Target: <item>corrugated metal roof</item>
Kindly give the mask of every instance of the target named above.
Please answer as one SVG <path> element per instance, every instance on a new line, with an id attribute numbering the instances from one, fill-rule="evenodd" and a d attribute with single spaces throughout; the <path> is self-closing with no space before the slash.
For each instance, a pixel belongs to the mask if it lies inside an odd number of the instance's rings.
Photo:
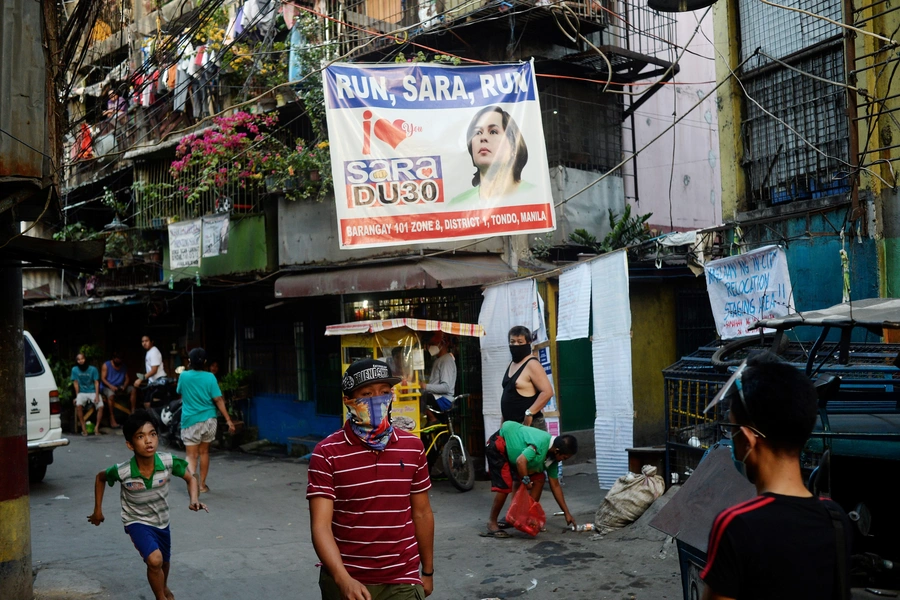
<path id="1" fill-rule="evenodd" d="M 21 178 L 43 179 L 49 172 L 49 164 L 45 162 L 45 155 L 50 156 L 50 136 L 47 106 L 47 70 L 42 42 L 42 3 L 31 0 L 0 0 L 0 55 L 5 59 L 0 62 L 0 149 L 0 181 Z"/>
<path id="2" fill-rule="evenodd" d="M 39 308 L 62 307 L 79 310 L 102 308 L 107 308 L 137 304 L 143 303 L 134 293 L 129 295 L 121 295 L 101 297 L 94 297 L 82 296 L 31 303 L 25 307 L 30 309 Z"/>
<path id="3" fill-rule="evenodd" d="M 275 281 L 275 296 L 285 298 L 417 289 L 454 288 L 488 284 L 506 280 L 514 276 L 514 272 L 498 256 L 470 256 L 449 258 L 426 258 L 413 262 L 405 262 L 366 267 L 342 269 L 298 275 L 286 275 Z"/>

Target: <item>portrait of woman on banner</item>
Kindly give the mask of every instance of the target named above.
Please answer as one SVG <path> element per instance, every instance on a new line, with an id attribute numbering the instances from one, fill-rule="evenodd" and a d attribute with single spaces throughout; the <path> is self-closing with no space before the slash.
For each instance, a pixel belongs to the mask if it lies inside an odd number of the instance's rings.
<path id="1" fill-rule="evenodd" d="M 476 170 L 472 179 L 472 189 L 455 196 L 450 203 L 455 204 L 478 200 L 498 199 L 518 194 L 536 188 L 533 184 L 522 180 L 522 172 L 528 160 L 528 150 L 521 132 L 513 117 L 499 106 L 494 105 L 480 109 L 469 124 L 466 137 L 468 153 Z"/>

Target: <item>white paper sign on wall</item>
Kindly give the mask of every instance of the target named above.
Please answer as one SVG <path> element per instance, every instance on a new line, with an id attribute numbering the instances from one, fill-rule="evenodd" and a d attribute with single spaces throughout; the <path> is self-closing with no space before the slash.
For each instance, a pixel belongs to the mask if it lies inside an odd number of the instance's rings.
<path id="1" fill-rule="evenodd" d="M 792 290 L 786 254 L 782 248 L 772 245 L 742 255 L 711 261 L 705 265 L 705 274 L 710 302 L 718 333 L 724 340 L 753 334 L 756 330 L 748 330 L 757 320 L 782 317 L 794 312 Z"/>

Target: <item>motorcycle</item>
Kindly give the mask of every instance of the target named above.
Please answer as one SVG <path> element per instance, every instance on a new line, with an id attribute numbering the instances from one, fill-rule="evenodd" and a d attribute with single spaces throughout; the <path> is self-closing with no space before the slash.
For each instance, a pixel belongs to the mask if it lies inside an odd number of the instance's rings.
<path id="1" fill-rule="evenodd" d="M 162 378 L 146 388 L 144 400 L 144 405 L 149 404 L 149 409 L 155 413 L 160 424 L 160 429 L 158 433 L 160 440 L 166 447 L 184 450 L 184 445 L 181 434 L 182 401 L 178 396 L 176 390 L 177 384 L 175 379 Z"/>

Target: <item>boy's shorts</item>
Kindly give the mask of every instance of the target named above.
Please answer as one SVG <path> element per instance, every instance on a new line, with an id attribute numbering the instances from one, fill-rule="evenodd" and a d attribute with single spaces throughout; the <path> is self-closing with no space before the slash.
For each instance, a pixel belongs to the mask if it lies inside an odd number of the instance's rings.
<path id="1" fill-rule="evenodd" d="M 74 402 L 76 406 L 79 406 L 83 407 L 87 404 L 93 404 L 97 409 L 104 407 L 104 403 L 101 395 L 99 400 L 95 400 L 97 394 L 91 393 L 79 393 L 76 397 Z"/>
<path id="2" fill-rule="evenodd" d="M 496 431 L 489 439 L 486 444 L 485 455 L 488 465 L 492 485 L 491 492 L 511 493 L 513 482 L 510 464 L 506 451 L 506 443 L 504 438 L 500 436 L 500 432 Z"/>
<path id="3" fill-rule="evenodd" d="M 187 446 L 198 445 L 202 443 L 210 443 L 215 440 L 217 429 L 217 418 L 210 418 L 202 421 L 182 430 L 181 434 L 183 443 Z"/>
<path id="4" fill-rule="evenodd" d="M 519 482 L 520 478 L 515 464 L 510 461 L 507 455 L 505 440 L 497 430 L 489 439 L 486 444 L 485 457 L 487 462 L 492 484 L 491 492 L 512 493 L 513 482 Z M 529 476 L 534 483 L 542 483 L 545 473 L 533 473 Z"/>
<path id="5" fill-rule="evenodd" d="M 162 555 L 163 562 L 167 564 L 170 560 L 171 546 L 170 530 L 168 525 L 165 529 L 160 529 L 140 523 L 133 523 L 125 526 L 125 530 L 130 536 L 135 547 L 139 552 L 145 562 L 154 551 L 159 550 Z"/>

